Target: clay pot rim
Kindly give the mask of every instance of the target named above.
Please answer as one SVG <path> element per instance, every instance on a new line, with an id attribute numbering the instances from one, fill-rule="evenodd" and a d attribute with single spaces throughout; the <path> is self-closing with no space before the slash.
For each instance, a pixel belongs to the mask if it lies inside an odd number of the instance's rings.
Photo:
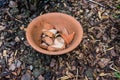
<path id="1" fill-rule="evenodd" d="M 65 54 L 73 50 L 79 45 L 82 40 L 83 34 L 83 29 L 80 23 L 73 17 L 69 15 L 62 13 L 57 12 L 53 12 L 51 13 L 47 13 L 39 16 L 32 20 L 33 21 L 29 23 L 28 28 L 27 26 L 26 36 L 28 43 L 37 51 L 44 54 L 51 55 L 58 55 Z M 49 15 L 53 15 L 56 14 L 66 16 L 72 19 L 78 24 L 79 24 L 80 28 L 79 28 L 81 32 L 80 31 L 78 35 L 81 35 L 79 37 L 81 38 L 78 38 L 74 45 L 70 45 L 72 46 L 59 51 L 55 51 L 55 52 L 45 50 L 36 45 L 32 39 L 30 34 L 29 34 L 31 30 L 30 31 L 31 28 L 29 27 L 32 27 L 31 24 L 33 22 L 37 20 L 36 19 L 42 16 Z"/>

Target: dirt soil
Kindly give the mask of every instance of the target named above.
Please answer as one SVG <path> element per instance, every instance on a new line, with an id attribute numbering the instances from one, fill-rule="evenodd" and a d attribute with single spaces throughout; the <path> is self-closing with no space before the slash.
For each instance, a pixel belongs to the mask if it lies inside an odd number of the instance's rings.
<path id="1" fill-rule="evenodd" d="M 0 2 L 0 80 L 120 80 L 120 0 L 42 0 L 13 0 L 15 1 L 9 0 L 1 0 L 5 3 L 3 5 L 1 1 Z M 33 19 L 36 17 L 45 13 L 49 13 L 50 12 L 59 12 L 68 14 L 76 18 L 81 24 L 83 28 L 84 32 L 83 39 L 80 45 L 74 50 L 73 51 L 66 54 L 57 56 L 53 56 L 45 55 L 34 50 L 28 43 L 26 39 L 25 34 L 27 26 L 31 21 Z"/>

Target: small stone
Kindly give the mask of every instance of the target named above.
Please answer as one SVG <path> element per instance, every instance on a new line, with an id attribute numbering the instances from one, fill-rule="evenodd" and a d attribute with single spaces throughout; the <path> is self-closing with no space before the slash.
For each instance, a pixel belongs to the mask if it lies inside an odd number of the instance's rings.
<path id="1" fill-rule="evenodd" d="M 76 66 L 72 66 L 71 70 L 73 71 L 76 70 Z"/>
<path id="2" fill-rule="evenodd" d="M 7 55 L 7 50 L 3 50 L 3 56 L 6 57 Z"/>
<path id="3" fill-rule="evenodd" d="M 79 54 L 78 58 L 81 59 L 83 59 L 84 58 L 83 53 L 79 53 Z"/>
<path id="4" fill-rule="evenodd" d="M 50 63 L 50 67 L 54 67 L 55 65 L 56 60 L 54 59 L 52 59 Z"/>
<path id="5" fill-rule="evenodd" d="M 3 36 L 1 36 L 0 39 L 2 40 L 6 37 Z"/>
<path id="6" fill-rule="evenodd" d="M 3 42 L 0 40 L 0 47 L 1 47 Z"/>
<path id="7" fill-rule="evenodd" d="M 4 30 L 6 28 L 4 26 L 0 25 L 0 31 Z"/>
<path id="8" fill-rule="evenodd" d="M 98 63 L 101 68 L 103 68 L 107 66 L 110 60 L 111 59 L 103 58 L 98 62 Z"/>
<path id="9" fill-rule="evenodd" d="M 40 74 L 40 71 L 38 69 L 34 69 L 36 70 L 33 70 L 33 74 L 36 79 Z"/>
<path id="10" fill-rule="evenodd" d="M 22 15 L 17 15 L 16 18 L 18 19 L 22 19 Z"/>
<path id="11" fill-rule="evenodd" d="M 14 71 L 16 68 L 15 64 L 11 64 L 9 67 L 9 70 Z"/>
<path id="12" fill-rule="evenodd" d="M 19 13 L 19 9 L 17 8 L 12 8 L 11 10 L 10 8 L 10 13 L 13 15 L 15 15 Z"/>
<path id="13" fill-rule="evenodd" d="M 80 9 L 79 12 L 82 13 L 83 13 L 83 10 Z"/>
<path id="14" fill-rule="evenodd" d="M 21 40 L 24 40 L 24 37 L 21 37 Z"/>
<path id="15" fill-rule="evenodd" d="M 93 77 L 93 73 L 92 69 L 87 69 L 85 72 L 85 74 L 88 78 L 90 80 L 94 80 Z"/>
<path id="16" fill-rule="evenodd" d="M 114 51 L 116 50 L 111 50 L 111 54 L 113 57 L 117 56 L 116 52 Z"/>
<path id="17" fill-rule="evenodd" d="M 30 46 L 28 42 L 26 41 L 24 41 L 24 43 L 26 46 Z"/>
<path id="18" fill-rule="evenodd" d="M 32 65 L 29 66 L 31 71 L 32 69 L 33 71 L 33 66 Z"/>
<path id="19" fill-rule="evenodd" d="M 17 60 L 16 68 L 17 67 L 18 69 L 21 65 L 22 64 L 21 61 Z"/>
<path id="20" fill-rule="evenodd" d="M 15 36 L 15 41 L 18 42 L 20 42 L 20 38 L 17 36 L 16 38 Z"/>
<path id="21" fill-rule="evenodd" d="M 9 7 L 13 8 L 16 7 L 17 7 L 17 3 L 13 1 L 10 1 L 9 3 Z"/>
<path id="22" fill-rule="evenodd" d="M 29 73 L 25 73 L 27 74 L 22 75 L 21 80 L 31 80 L 31 75 Z"/>
<path id="23" fill-rule="evenodd" d="M 38 80 L 45 80 L 43 76 L 41 74 L 38 78 Z"/>
<path id="24" fill-rule="evenodd" d="M 25 26 L 23 25 L 19 28 L 22 30 L 24 30 Z"/>

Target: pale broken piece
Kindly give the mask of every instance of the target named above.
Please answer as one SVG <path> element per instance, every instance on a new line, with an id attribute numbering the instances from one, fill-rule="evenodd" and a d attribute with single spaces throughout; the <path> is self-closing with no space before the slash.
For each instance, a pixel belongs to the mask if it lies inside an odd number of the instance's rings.
<path id="1" fill-rule="evenodd" d="M 76 32 L 68 33 L 68 30 L 66 28 L 58 27 L 54 27 L 53 25 L 43 22 L 43 24 L 42 22 L 43 26 L 41 38 L 41 40 L 40 44 L 41 42 L 40 47 L 42 48 L 49 51 L 57 51 L 65 49 L 72 41 L 74 37 L 75 33 Z"/>
<path id="2" fill-rule="evenodd" d="M 43 31 L 43 34 L 48 36 L 49 37 L 54 37 L 54 34 L 52 32 L 48 31 Z"/>
<path id="3" fill-rule="evenodd" d="M 58 31 L 55 29 L 49 29 L 51 30 L 47 30 L 55 35 Z"/>
<path id="4" fill-rule="evenodd" d="M 48 50 L 53 51 L 60 50 L 65 48 L 65 42 L 63 38 L 62 37 L 58 37 L 54 40 L 54 44 L 48 47 Z"/>
<path id="5" fill-rule="evenodd" d="M 54 40 L 54 44 L 50 46 L 60 49 L 64 49 L 65 47 L 65 42 L 63 38 L 62 37 L 58 37 Z"/>

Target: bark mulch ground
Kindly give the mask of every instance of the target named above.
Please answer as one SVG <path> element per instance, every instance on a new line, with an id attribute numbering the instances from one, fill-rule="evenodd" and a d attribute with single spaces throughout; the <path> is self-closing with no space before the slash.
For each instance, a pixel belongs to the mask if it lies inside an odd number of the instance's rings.
<path id="1" fill-rule="evenodd" d="M 119 80 L 120 78 L 120 0 L 42 0 L 44 1 L 38 0 L 14 0 L 16 1 L 8 0 L 1 0 L 5 3 L 3 5 L 0 0 L 0 80 Z M 36 17 L 45 13 L 49 13 L 50 12 L 60 12 L 68 14 L 76 18 L 81 24 L 83 28 L 84 32 L 83 39 L 81 43 L 76 49 L 71 52 L 64 55 L 54 56 L 50 56 L 42 54 L 37 52 L 30 46 L 26 40 L 25 33 L 27 25 L 31 22 L 32 19 Z"/>

